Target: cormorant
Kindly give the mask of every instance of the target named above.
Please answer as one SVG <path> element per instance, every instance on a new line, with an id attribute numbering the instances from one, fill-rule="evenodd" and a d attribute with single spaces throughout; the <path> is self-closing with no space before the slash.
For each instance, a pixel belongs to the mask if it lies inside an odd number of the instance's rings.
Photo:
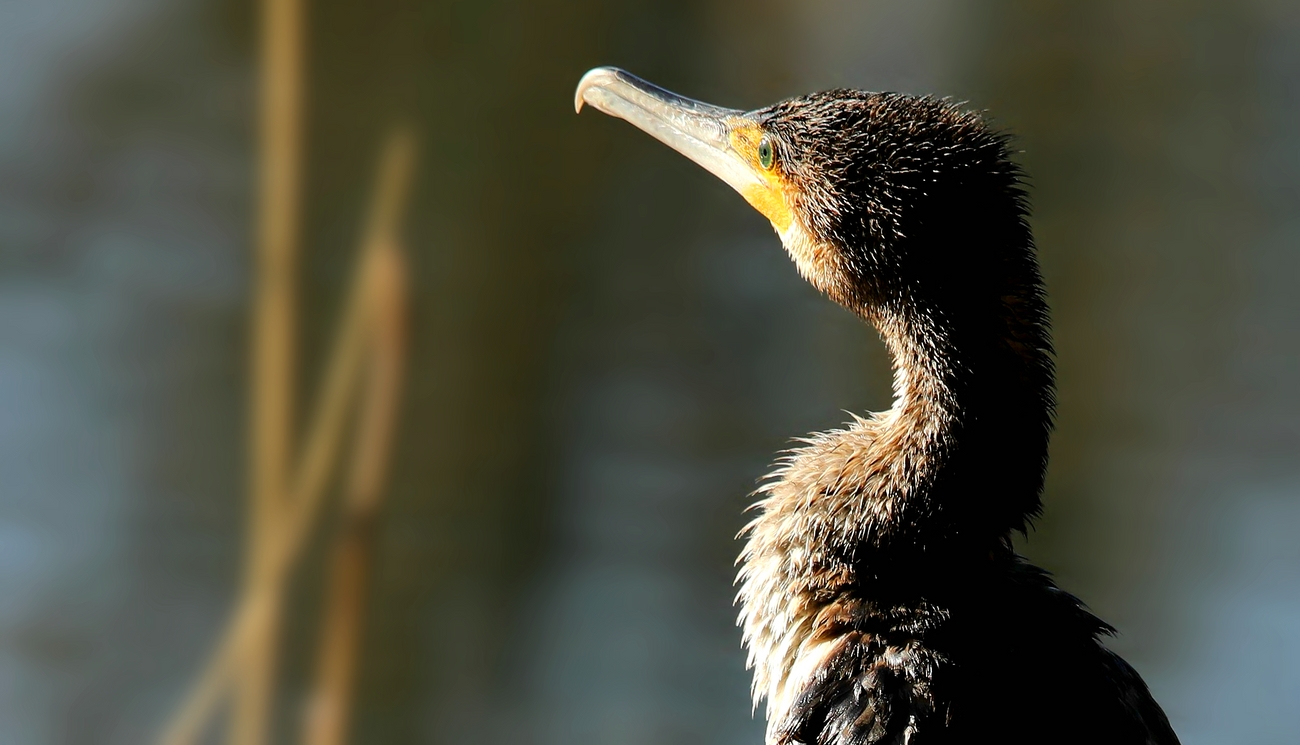
<path id="1" fill-rule="evenodd" d="M 675 95 L 619 69 L 598 67 L 581 78 L 574 101 L 629 121 L 720 177 L 770 220 L 800 274 L 819 290 L 876 327 L 894 360 L 894 407 L 802 441 L 764 482 L 740 560 L 738 601 L 756 703 L 767 699 L 767 745 L 1048 743 L 1177 745 L 1178 739 L 1138 673 L 1099 641 L 1114 630 L 1012 549 L 1011 536 L 1038 515 L 1054 409 L 1054 367 L 1047 309 L 1020 171 L 1010 158 L 1008 137 L 949 101 L 929 97 L 842 89 L 804 95 L 749 112 L 721 108 Z"/>

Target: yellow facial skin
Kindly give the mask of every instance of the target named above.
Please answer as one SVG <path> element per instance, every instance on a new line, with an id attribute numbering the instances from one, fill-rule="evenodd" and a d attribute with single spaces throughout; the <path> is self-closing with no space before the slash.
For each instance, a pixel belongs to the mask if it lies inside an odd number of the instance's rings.
<path id="1" fill-rule="evenodd" d="M 777 231 L 784 234 L 792 223 L 794 218 L 785 194 L 791 187 L 785 179 L 778 158 L 770 168 L 763 168 L 758 155 L 759 144 L 763 137 L 762 129 L 752 121 L 737 117 L 727 121 L 731 149 L 752 169 L 759 183 L 739 191 L 748 203 L 770 220 Z"/>

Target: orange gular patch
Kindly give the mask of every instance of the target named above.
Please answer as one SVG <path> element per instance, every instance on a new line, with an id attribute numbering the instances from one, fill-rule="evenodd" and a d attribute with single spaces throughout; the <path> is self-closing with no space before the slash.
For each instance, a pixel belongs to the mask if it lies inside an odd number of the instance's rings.
<path id="1" fill-rule="evenodd" d="M 758 178 L 758 183 L 742 190 L 741 194 L 755 209 L 768 218 L 779 232 L 784 233 L 793 222 L 794 216 L 785 194 L 790 187 L 783 175 L 779 156 L 769 168 L 764 168 L 760 161 L 758 152 L 763 133 L 758 125 L 746 119 L 735 118 L 728 121 L 731 148 L 751 169 Z"/>

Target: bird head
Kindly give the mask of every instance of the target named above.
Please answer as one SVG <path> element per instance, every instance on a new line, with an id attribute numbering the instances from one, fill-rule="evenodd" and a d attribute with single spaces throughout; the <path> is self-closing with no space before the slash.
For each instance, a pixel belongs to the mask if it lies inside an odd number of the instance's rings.
<path id="1" fill-rule="evenodd" d="M 614 67 L 590 70 L 578 84 L 575 108 L 588 104 L 608 114 L 625 119 L 704 167 L 736 190 L 772 224 L 802 276 L 835 301 L 869 318 L 892 308 L 918 308 L 938 314 L 967 315 L 978 309 L 992 310 L 1007 293 L 1008 266 L 1033 260 L 1017 166 L 1009 159 L 1006 138 L 988 127 L 981 118 L 941 99 L 842 89 L 810 94 L 748 112 L 718 107 L 676 95 Z"/>

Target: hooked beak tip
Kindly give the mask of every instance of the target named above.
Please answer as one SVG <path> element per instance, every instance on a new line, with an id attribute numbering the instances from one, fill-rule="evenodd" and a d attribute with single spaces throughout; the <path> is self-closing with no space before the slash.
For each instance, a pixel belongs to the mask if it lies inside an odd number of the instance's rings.
<path id="1" fill-rule="evenodd" d="M 617 79 L 622 71 L 617 68 L 609 67 L 598 67 L 590 70 L 582 76 L 575 91 L 574 105 L 575 113 L 580 113 L 587 101 L 586 94 L 590 89 Z"/>

